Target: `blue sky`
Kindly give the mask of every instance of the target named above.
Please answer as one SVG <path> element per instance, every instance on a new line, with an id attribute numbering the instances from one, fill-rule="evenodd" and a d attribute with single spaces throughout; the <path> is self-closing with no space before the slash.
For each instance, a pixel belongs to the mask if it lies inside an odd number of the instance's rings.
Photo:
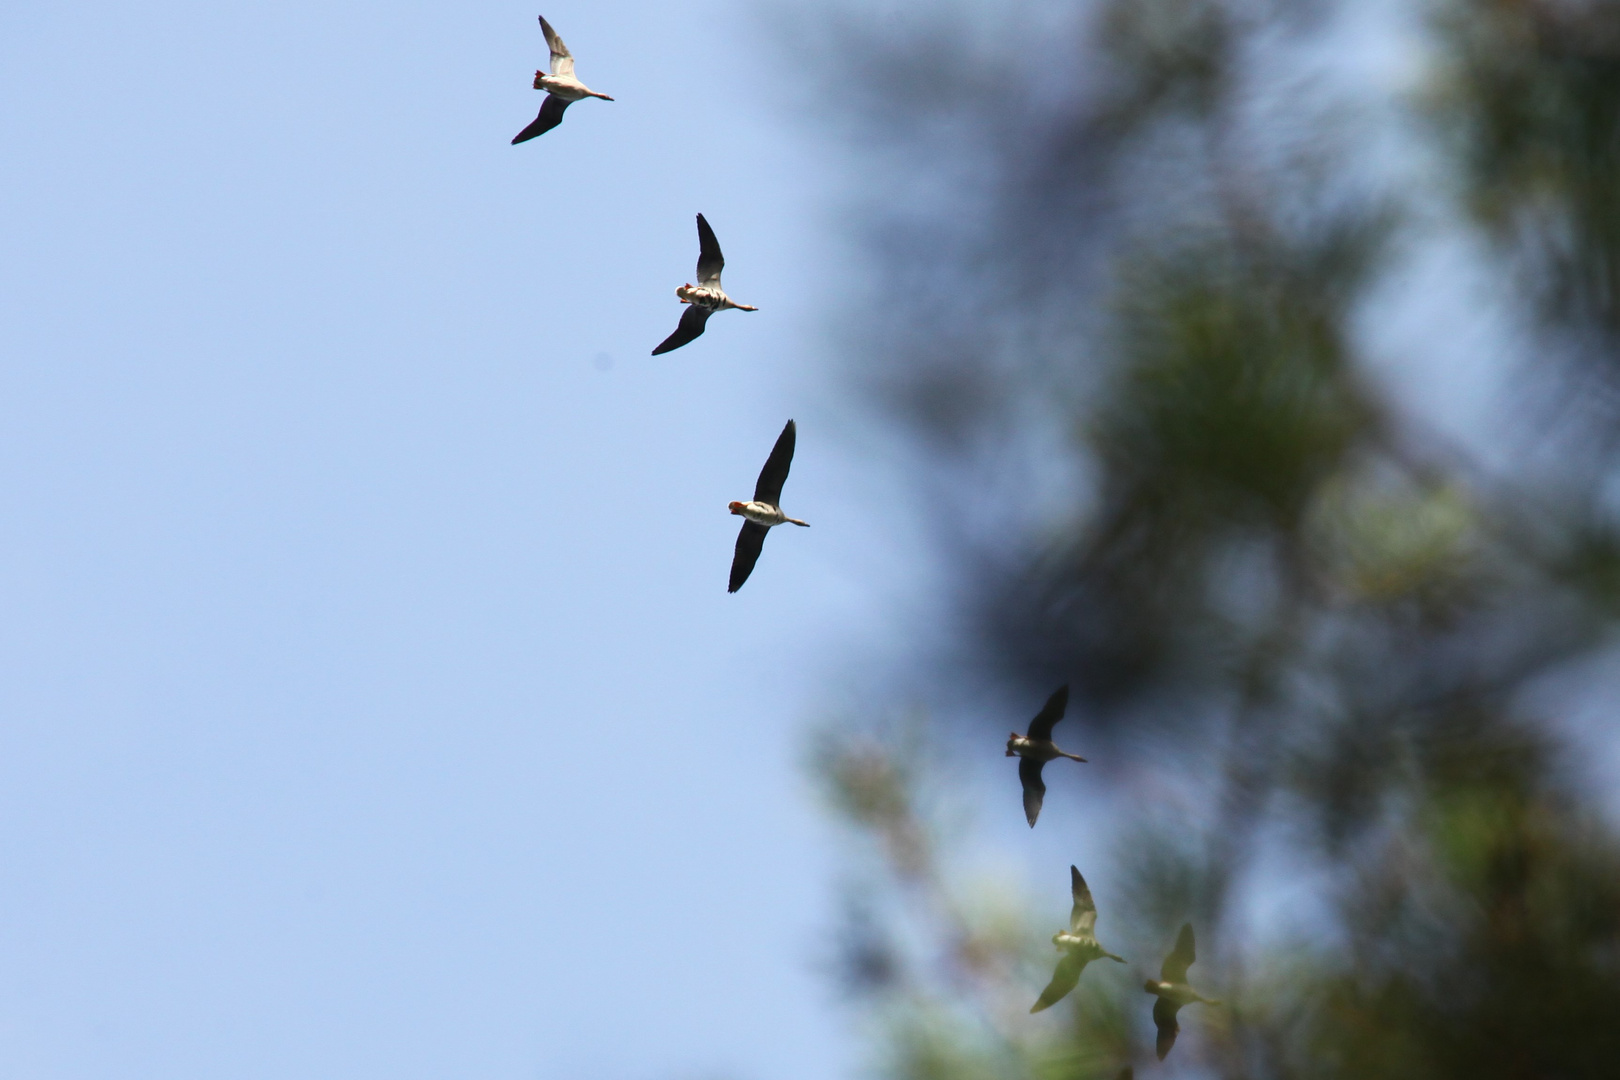
<path id="1" fill-rule="evenodd" d="M 815 306 L 829 251 L 822 171 L 770 82 L 781 55 L 740 7 L 714 19 L 648 0 L 546 7 L 588 83 L 619 100 L 576 104 L 561 128 L 524 147 L 507 145 L 540 104 L 528 82 L 546 54 L 531 5 L 288 0 L 278 4 L 90 3 L 0 9 L 0 719 L 0 1057 L 10 1078 L 816 1078 L 843 1072 L 852 1056 L 815 962 L 830 915 L 831 847 L 798 764 L 819 680 L 876 625 L 860 584 L 873 566 L 819 371 L 828 350 Z M 725 594 L 735 518 L 783 421 L 800 420 L 799 455 L 783 503 L 815 527 L 772 539 L 744 592 Z M 728 254 L 727 289 L 762 312 L 718 316 L 700 342 L 656 361 L 647 355 L 680 315 L 672 290 L 693 273 L 696 212 L 706 213 Z"/>

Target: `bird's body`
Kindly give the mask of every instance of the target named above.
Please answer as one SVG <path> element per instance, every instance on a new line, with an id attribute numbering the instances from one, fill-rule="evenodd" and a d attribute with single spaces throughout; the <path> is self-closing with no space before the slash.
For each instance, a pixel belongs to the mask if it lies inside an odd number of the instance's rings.
<path id="1" fill-rule="evenodd" d="M 1100 946 L 1094 932 L 1097 913 L 1089 888 L 1076 867 L 1071 866 L 1071 889 L 1073 904 L 1069 930 L 1056 933 L 1051 941 L 1064 955 L 1057 965 L 1052 979 L 1030 1011 L 1034 1013 L 1050 1007 L 1074 989 L 1085 967 L 1094 960 L 1105 958 L 1121 963 L 1126 961 Z"/>
<path id="2" fill-rule="evenodd" d="M 780 508 L 768 503 L 752 501 L 746 503 L 734 501 L 728 505 L 732 514 L 745 517 L 749 521 L 757 523 L 768 528 L 787 523 L 808 527 L 808 523 L 788 517 Z"/>
<path id="3" fill-rule="evenodd" d="M 685 283 L 674 291 L 681 304 L 690 305 L 683 314 L 676 330 L 654 349 L 652 355 L 657 355 L 680 348 L 703 334 L 709 317 L 718 311 L 729 310 L 758 311 L 757 307 L 738 303 L 731 299 L 721 287 L 721 277 L 725 263 L 718 241 L 703 215 L 699 213 L 697 220 L 700 248 L 697 270 L 698 284 Z"/>
<path id="4" fill-rule="evenodd" d="M 1053 693 L 1040 712 L 1030 723 L 1028 735 L 1011 734 L 1007 744 L 1006 757 L 1020 757 L 1019 770 L 1027 821 L 1030 827 L 1034 827 L 1044 800 L 1045 788 L 1042 771 L 1045 764 L 1058 758 L 1066 758 L 1082 763 L 1087 759 L 1058 748 L 1051 738 L 1053 728 L 1066 712 L 1068 689 L 1066 684 Z"/>
<path id="5" fill-rule="evenodd" d="M 613 101 L 612 97 L 591 89 L 574 75 L 575 62 L 571 52 L 542 15 L 539 21 L 550 51 L 550 71 L 536 71 L 533 84 L 534 89 L 546 91 L 547 96 L 536 119 L 511 140 L 514 145 L 530 140 L 552 129 L 562 122 L 564 112 L 571 103 L 590 97 Z"/>
<path id="6" fill-rule="evenodd" d="M 1192 1003 L 1219 1004 L 1219 1002 L 1202 996 L 1186 984 L 1179 984 L 1158 980 L 1150 980 L 1146 985 L 1152 988 L 1147 990 L 1176 1009 Z"/>
<path id="7" fill-rule="evenodd" d="M 570 104 L 588 97 L 594 97 L 606 100 L 615 100 L 608 96 L 592 90 L 572 75 L 560 76 L 541 71 L 536 71 L 533 88 L 561 98 Z"/>
<path id="8" fill-rule="evenodd" d="M 749 577 L 762 550 L 764 540 L 770 528 L 788 523 L 807 528 L 809 523 L 787 516 L 779 507 L 781 491 L 789 471 L 796 444 L 796 423 L 788 420 L 756 482 L 754 498 L 748 502 L 732 501 L 729 506 L 730 513 L 746 519 L 736 542 L 728 592 L 735 593 Z"/>
<path id="9" fill-rule="evenodd" d="M 1043 764 L 1059 758 L 1066 758 L 1080 762 L 1085 762 L 1086 758 L 1061 750 L 1050 740 L 1039 740 L 1011 733 L 1007 747 L 1006 756 L 1016 756 L 1036 761 Z"/>
<path id="10" fill-rule="evenodd" d="M 1156 998 L 1153 1010 L 1153 1017 L 1157 1030 L 1156 1050 L 1158 1058 L 1162 1061 L 1174 1045 L 1179 1029 L 1178 1015 L 1180 1008 L 1193 1003 L 1219 1006 L 1220 1000 L 1205 997 L 1192 988 L 1187 980 L 1187 972 L 1196 959 L 1194 932 L 1189 922 L 1182 927 L 1175 948 L 1162 964 L 1160 980 L 1146 980 L 1144 990 Z"/>
<path id="11" fill-rule="evenodd" d="M 687 282 L 675 290 L 678 300 L 705 310 L 710 313 L 730 309 L 757 311 L 758 307 L 736 303 L 716 284 L 712 286 L 695 286 Z"/>

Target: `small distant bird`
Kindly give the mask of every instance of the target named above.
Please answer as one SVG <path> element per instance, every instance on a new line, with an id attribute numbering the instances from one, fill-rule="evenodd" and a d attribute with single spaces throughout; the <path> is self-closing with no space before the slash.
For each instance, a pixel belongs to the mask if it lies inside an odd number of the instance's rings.
<path id="1" fill-rule="evenodd" d="M 571 103 L 589 97 L 612 101 L 613 97 L 591 90 L 574 76 L 575 60 L 566 45 L 542 15 L 539 21 L 550 50 L 550 72 L 536 71 L 533 85 L 534 89 L 548 92 L 536 119 L 511 140 L 514 145 L 533 139 L 559 125 L 562 121 L 564 112 Z"/>
<path id="2" fill-rule="evenodd" d="M 721 276 L 725 263 L 720 247 L 713 231 L 701 213 L 696 218 L 700 249 L 696 270 L 699 285 L 687 283 L 675 290 L 680 302 L 691 305 L 683 314 L 676 330 L 651 353 L 656 356 L 686 345 L 704 333 L 707 320 L 715 312 L 728 309 L 758 311 L 757 307 L 735 303 L 721 288 Z"/>
<path id="3" fill-rule="evenodd" d="M 1065 954 L 1058 964 L 1052 979 L 1029 1012 L 1034 1013 L 1048 1008 L 1069 994 L 1076 986 L 1084 969 L 1091 961 L 1104 957 L 1125 964 L 1125 959 L 1104 950 L 1097 941 L 1094 934 L 1097 913 L 1091 893 L 1078 869 L 1071 865 L 1071 887 L 1073 902 L 1069 931 L 1056 933 L 1051 940 Z"/>
<path id="4" fill-rule="evenodd" d="M 1086 759 L 1059 749 L 1051 740 L 1053 727 L 1064 717 L 1070 688 L 1066 684 L 1053 693 L 1037 716 L 1031 721 L 1027 737 L 1012 732 L 1007 744 L 1006 756 L 1019 756 L 1019 775 L 1023 789 L 1023 802 L 1029 827 L 1034 828 L 1042 806 L 1046 789 L 1042 777 L 1043 764 L 1061 757 L 1084 763 Z"/>
<path id="5" fill-rule="evenodd" d="M 1162 1062 L 1174 1044 L 1179 1030 L 1177 1014 L 1184 1005 L 1196 1002 L 1208 1005 L 1220 1005 L 1220 1000 L 1206 998 L 1192 989 L 1187 981 L 1187 971 L 1196 959 L 1193 929 L 1189 922 L 1181 928 L 1176 946 L 1162 964 L 1160 980 L 1148 980 L 1145 984 L 1145 991 L 1157 997 L 1153 1010 L 1153 1018 L 1157 1028 L 1157 1056 Z"/>
<path id="6" fill-rule="evenodd" d="M 782 488 L 789 472 L 796 445 L 796 424 L 790 419 L 782 431 L 757 480 L 753 500 L 747 503 L 736 501 L 729 502 L 730 513 L 747 518 L 736 542 L 728 592 L 735 594 L 749 577 L 762 550 L 763 543 L 770 528 L 787 522 L 807 528 L 809 523 L 786 516 L 778 506 Z"/>

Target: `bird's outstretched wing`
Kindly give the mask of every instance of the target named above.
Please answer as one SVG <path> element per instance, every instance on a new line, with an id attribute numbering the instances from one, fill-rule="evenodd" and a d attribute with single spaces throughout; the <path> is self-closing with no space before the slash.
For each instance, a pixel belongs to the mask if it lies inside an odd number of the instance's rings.
<path id="1" fill-rule="evenodd" d="M 555 95 L 548 94 L 543 102 L 537 118 L 512 139 L 512 146 L 528 141 L 546 132 L 559 125 L 570 102 Z"/>
<path id="2" fill-rule="evenodd" d="M 542 15 L 539 20 L 550 51 L 550 73 L 555 76 L 570 77 L 574 76 L 574 58 L 565 43 L 545 19 Z"/>
<path id="3" fill-rule="evenodd" d="M 1071 915 L 1071 933 L 1080 936 L 1094 936 L 1097 913 L 1092 895 L 1083 877 L 1075 866 L 1071 866 L 1071 889 L 1073 900 Z"/>
<path id="4" fill-rule="evenodd" d="M 700 244 L 700 252 L 696 270 L 699 285 L 715 287 L 719 286 L 724 265 L 724 259 L 720 247 L 713 231 L 702 214 L 697 214 L 697 227 Z"/>
<path id="5" fill-rule="evenodd" d="M 1179 1007 L 1161 997 L 1156 999 L 1152 1015 L 1157 1029 L 1156 1052 L 1159 1060 L 1163 1061 L 1175 1043 L 1179 1028 L 1177 1017 Z"/>
<path id="6" fill-rule="evenodd" d="M 1067 996 L 1076 986 L 1089 960 L 1073 952 L 1065 954 L 1057 965 L 1052 979 L 1030 1011 L 1032 1013 L 1043 1011 Z"/>
<path id="7" fill-rule="evenodd" d="M 789 472 L 796 445 L 796 424 L 791 418 L 783 429 L 758 477 L 754 493 L 754 501 L 767 503 L 772 506 L 779 506 L 782 489 Z"/>
<path id="8" fill-rule="evenodd" d="M 1190 923 L 1186 923 L 1181 928 L 1175 948 L 1166 958 L 1161 969 L 1161 979 L 1166 982 L 1181 983 L 1186 982 L 1188 969 L 1196 960 L 1194 933 Z"/>
<path id="9" fill-rule="evenodd" d="M 1023 803 L 1029 827 L 1034 827 L 1042 806 L 1046 789 L 1042 777 L 1043 762 L 1021 756 L 1019 764 L 1019 776 L 1023 790 Z"/>
<path id="10" fill-rule="evenodd" d="M 692 304 L 684 312 L 676 330 L 652 351 L 652 355 L 656 356 L 684 346 L 703 334 L 710 314 L 710 310 Z"/>
<path id="11" fill-rule="evenodd" d="M 769 531 L 767 527 L 753 521 L 746 521 L 740 531 L 736 542 L 728 592 L 733 593 L 739 590 L 749 577 L 762 551 L 763 543 Z"/>
<path id="12" fill-rule="evenodd" d="M 1030 723 L 1027 737 L 1033 740 L 1050 741 L 1055 724 L 1064 717 L 1068 700 L 1069 688 L 1067 683 L 1052 694 L 1036 717 Z"/>

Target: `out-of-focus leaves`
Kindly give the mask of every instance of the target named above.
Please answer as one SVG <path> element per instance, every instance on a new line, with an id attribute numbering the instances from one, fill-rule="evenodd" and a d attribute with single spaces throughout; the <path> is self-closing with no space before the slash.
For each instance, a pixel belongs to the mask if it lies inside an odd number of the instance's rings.
<path id="1" fill-rule="evenodd" d="M 875 268 L 858 387 L 917 449 L 910 461 L 954 578 L 957 634 L 919 685 L 972 686 L 1006 704 L 973 725 L 978 739 L 1065 678 L 1075 687 L 1067 729 L 1109 779 L 1109 811 L 1082 824 L 1118 845 L 1110 868 L 1084 868 L 1099 893 L 1100 936 L 1133 961 L 1089 967 L 1072 999 L 1034 1019 L 1025 1010 L 1052 971 L 1050 896 L 1013 901 L 965 873 L 919 792 L 942 740 L 862 742 L 846 730 L 816 760 L 844 815 L 877 840 L 901 917 L 871 923 L 895 974 L 867 981 L 889 1076 L 1106 1078 L 1152 1057 L 1151 1000 L 1141 990 L 1186 920 L 1197 926 L 1200 956 L 1191 981 L 1226 1004 L 1187 1007 L 1172 1061 L 1227 1077 L 1606 1078 L 1620 1052 L 1620 836 L 1572 775 L 1570 734 L 1531 692 L 1612 648 L 1620 586 L 1609 440 L 1573 438 L 1553 475 L 1474 461 L 1388 392 L 1362 354 L 1369 309 L 1403 288 L 1401 256 L 1445 229 L 1488 230 L 1492 268 L 1525 281 L 1533 359 L 1573 340 L 1608 364 L 1620 325 L 1620 0 L 1449 0 L 1425 45 L 1433 90 L 1396 185 L 1362 182 L 1380 167 L 1333 124 L 1369 104 L 1364 80 L 1313 122 L 1278 104 L 1306 102 L 1295 72 L 1342 48 L 1353 0 L 1105 0 L 1075 9 L 1075 38 L 975 39 L 976 63 L 999 83 L 940 78 L 951 30 L 929 30 L 912 52 L 890 31 L 865 56 L 909 57 L 881 75 L 908 85 L 868 124 L 889 130 L 885 167 L 916 180 L 917 199 L 868 192 L 864 237 Z M 1525 363 L 1525 396 L 1587 398 L 1569 365 Z M 1062 457 L 1049 471 L 1006 469 L 1033 448 Z M 1067 829 L 1056 803 L 1039 828 Z M 1415 23 L 1434 9 L 1408 0 Z M 1458 196 L 1462 214 L 1432 212 Z"/>
<path id="2" fill-rule="evenodd" d="M 1613 3 L 1566 0 L 1452 0 L 1440 23 L 1448 38 L 1450 66 L 1435 95 L 1440 121 L 1452 130 L 1471 207 L 1525 262 L 1526 279 L 1537 287 L 1555 319 L 1595 324 L 1612 333 L 1620 330 L 1620 211 L 1615 198 L 1620 168 L 1620 10 Z"/>

